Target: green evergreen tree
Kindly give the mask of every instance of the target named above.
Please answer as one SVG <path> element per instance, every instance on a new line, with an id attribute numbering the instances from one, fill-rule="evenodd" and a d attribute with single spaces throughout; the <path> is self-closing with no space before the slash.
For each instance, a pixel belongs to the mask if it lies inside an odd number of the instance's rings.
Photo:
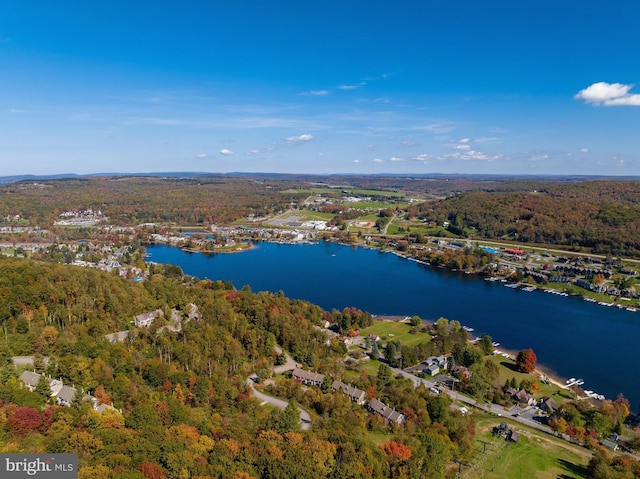
<path id="1" fill-rule="evenodd" d="M 44 375 L 41 375 L 39 380 L 34 390 L 34 392 L 41 396 L 44 402 L 48 402 L 51 396 L 51 392 L 49 382 Z"/>

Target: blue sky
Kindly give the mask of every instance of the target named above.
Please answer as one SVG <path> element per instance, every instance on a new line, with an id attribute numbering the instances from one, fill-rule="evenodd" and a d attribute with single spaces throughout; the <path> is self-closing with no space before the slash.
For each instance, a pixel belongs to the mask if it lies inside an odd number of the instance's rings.
<path id="1" fill-rule="evenodd" d="M 250 1 L 234 0 L 102 2 L 0 0 L 0 175 L 28 174 L 171 171 L 329 173 L 450 173 L 640 175 L 640 2 L 623 0 L 607 4 L 590 1 L 395 1 Z"/>

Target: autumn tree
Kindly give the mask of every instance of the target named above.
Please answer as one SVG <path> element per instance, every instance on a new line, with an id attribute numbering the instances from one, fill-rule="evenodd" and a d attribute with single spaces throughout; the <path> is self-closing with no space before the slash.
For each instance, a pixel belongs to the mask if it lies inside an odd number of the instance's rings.
<path id="1" fill-rule="evenodd" d="M 535 370 L 537 358 L 532 348 L 524 349 L 519 352 L 516 359 L 516 363 L 519 370 L 526 373 L 529 373 Z"/>
<path id="2" fill-rule="evenodd" d="M 399 477 L 404 463 L 411 457 L 412 453 L 411 449 L 403 444 L 392 440 L 384 443 L 380 446 L 389 466 L 389 477 Z"/>
<path id="3" fill-rule="evenodd" d="M 166 475 L 162 468 L 156 464 L 152 462 L 147 461 L 143 461 L 138 467 L 138 471 L 147 479 L 166 479 Z"/>

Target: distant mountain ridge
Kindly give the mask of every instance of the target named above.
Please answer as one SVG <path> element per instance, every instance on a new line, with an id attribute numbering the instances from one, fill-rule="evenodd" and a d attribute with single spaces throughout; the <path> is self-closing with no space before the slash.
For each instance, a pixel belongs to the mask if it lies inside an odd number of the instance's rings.
<path id="1" fill-rule="evenodd" d="M 211 172 L 177 171 L 175 172 L 145 172 L 133 173 L 111 172 L 84 174 L 66 173 L 47 175 L 34 175 L 28 174 L 22 175 L 0 176 L 0 184 L 7 184 L 24 181 L 54 180 L 89 177 L 156 177 L 189 178 L 217 176 L 231 176 L 244 177 L 251 176 L 276 179 L 281 178 L 295 178 L 299 179 L 312 178 L 366 177 L 426 178 L 443 178 L 497 180 L 514 179 L 520 179 L 569 182 L 593 180 L 640 180 L 640 176 L 620 176 L 539 174 L 535 175 L 511 174 L 475 174 L 453 173 L 385 173 L 367 174 L 345 173 L 330 173 L 326 174 L 302 173 L 254 172 Z"/>

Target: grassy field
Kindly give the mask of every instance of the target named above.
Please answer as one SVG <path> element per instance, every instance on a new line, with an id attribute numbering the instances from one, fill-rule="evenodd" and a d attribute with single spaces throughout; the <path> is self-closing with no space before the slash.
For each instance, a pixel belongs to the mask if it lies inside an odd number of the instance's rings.
<path id="1" fill-rule="evenodd" d="M 475 455 L 468 465 L 462 469 L 462 477 L 477 478 L 541 479 L 572 478 L 578 479 L 587 477 L 586 466 L 591 455 L 589 450 L 568 443 L 548 435 L 525 427 L 518 423 L 491 415 L 474 411 L 474 419 L 476 423 L 476 432 Z M 491 435 L 492 428 L 502 422 L 506 422 L 508 426 L 519 433 L 518 443 L 508 443 L 502 438 L 496 438 Z M 488 443 L 485 449 L 484 441 Z"/>
<path id="2" fill-rule="evenodd" d="M 388 320 L 379 321 L 377 320 L 369 327 L 360 332 L 361 336 L 366 336 L 370 334 L 377 334 L 381 339 L 383 346 L 388 341 L 400 340 L 403 345 L 412 346 L 424 342 L 430 341 L 431 337 L 429 333 L 419 332 L 416 334 L 411 334 L 412 326 L 406 322 Z"/>

